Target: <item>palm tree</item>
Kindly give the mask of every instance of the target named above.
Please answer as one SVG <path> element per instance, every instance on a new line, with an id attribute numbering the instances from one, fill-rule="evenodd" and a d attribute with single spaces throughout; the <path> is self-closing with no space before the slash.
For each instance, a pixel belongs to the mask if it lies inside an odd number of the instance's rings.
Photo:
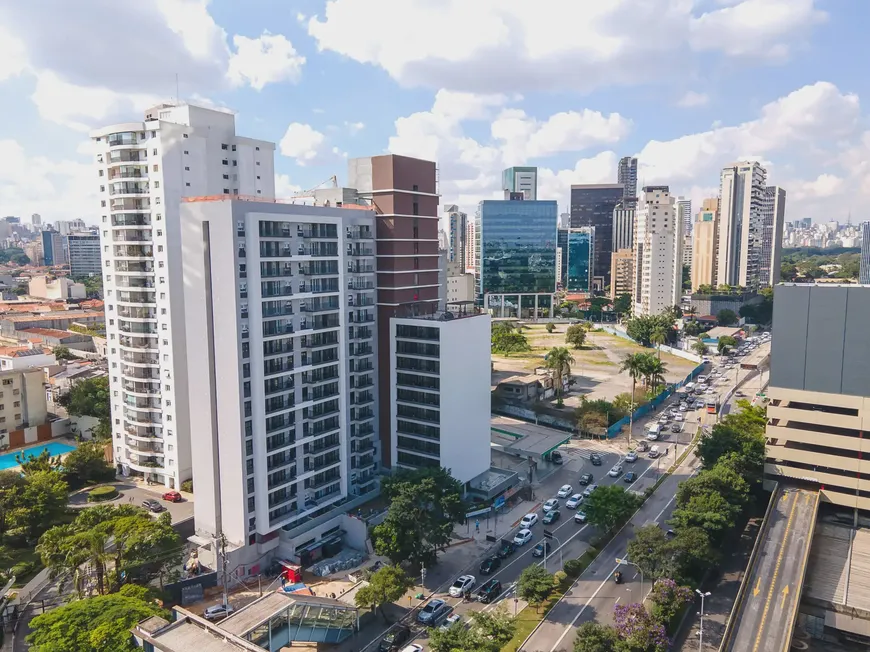
<path id="1" fill-rule="evenodd" d="M 665 383 L 665 375 L 667 368 L 665 363 L 649 354 L 649 357 L 645 367 L 648 388 L 655 388 Z"/>
<path id="2" fill-rule="evenodd" d="M 699 339 L 693 343 L 692 348 L 699 355 L 703 356 L 707 354 L 707 347 L 705 343 Z"/>
<path id="3" fill-rule="evenodd" d="M 698 311 L 696 307 L 693 305 L 685 309 L 684 314 L 685 315 L 690 317 L 693 318 L 695 317 Z"/>
<path id="4" fill-rule="evenodd" d="M 660 347 L 667 341 L 667 334 L 666 330 L 662 327 L 658 325 L 653 331 L 650 337 L 651 343 L 655 344 L 657 348 L 658 356 L 659 361 L 661 351 Z"/>
<path id="5" fill-rule="evenodd" d="M 632 379 L 632 403 L 634 400 L 637 379 L 644 377 L 644 356 L 647 354 L 639 353 L 627 355 L 623 361 L 620 370 L 627 372 Z"/>
<path id="6" fill-rule="evenodd" d="M 563 403 L 562 399 L 563 387 L 563 378 L 571 373 L 571 366 L 575 361 L 569 350 L 565 347 L 554 347 L 545 355 L 545 364 L 548 369 L 552 370 L 557 399 L 557 404 L 560 408 Z"/>

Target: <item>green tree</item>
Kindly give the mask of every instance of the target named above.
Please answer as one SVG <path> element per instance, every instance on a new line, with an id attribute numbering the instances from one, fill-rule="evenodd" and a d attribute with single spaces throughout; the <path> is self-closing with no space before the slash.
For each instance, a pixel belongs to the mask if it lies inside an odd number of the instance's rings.
<path id="1" fill-rule="evenodd" d="M 745 477 L 763 468 L 766 438 L 765 440 L 766 411 L 764 407 L 750 405 L 748 401 L 740 400 L 738 404 L 738 410 L 727 414 L 718 424 L 714 425 L 709 434 L 702 436 L 696 449 L 696 454 L 701 458 L 704 469 L 710 469 L 722 459 L 732 453 L 737 455 L 739 459 L 731 461 Z"/>
<path id="2" fill-rule="evenodd" d="M 574 643 L 573 652 L 630 652 L 621 639 L 613 626 L 600 624 L 594 621 L 587 621 L 578 627 Z"/>
<path id="3" fill-rule="evenodd" d="M 545 328 L 548 333 L 552 333 L 555 331 L 556 327 L 554 323 L 550 322 L 548 322 L 545 327 Z"/>
<path id="4" fill-rule="evenodd" d="M 631 396 L 632 398 L 636 396 L 636 390 L 637 380 L 643 376 L 644 364 L 643 354 L 636 353 L 627 355 L 623 360 L 619 371 L 627 372 L 632 380 L 632 387 Z"/>
<path id="5" fill-rule="evenodd" d="M 637 509 L 638 501 L 636 496 L 626 491 L 623 487 L 616 485 L 601 486 L 584 502 L 584 510 L 590 523 L 598 527 L 604 532 L 609 532 L 618 524 L 624 521 Z"/>
<path id="6" fill-rule="evenodd" d="M 361 607 L 367 607 L 380 610 L 382 616 L 386 622 L 386 615 L 383 610 L 383 605 L 399 600 L 414 584 L 404 571 L 397 566 L 387 565 L 377 570 L 368 580 L 368 584 L 359 589 L 354 597 L 356 606 Z"/>
<path id="7" fill-rule="evenodd" d="M 693 590 L 687 586 L 681 586 L 673 580 L 668 578 L 663 578 L 655 582 L 651 591 L 649 599 L 652 604 L 651 615 L 654 620 L 667 628 L 673 624 L 676 618 L 687 605 L 691 604 L 694 598 Z"/>
<path id="8" fill-rule="evenodd" d="M 718 339 L 717 348 L 719 354 L 722 355 L 728 348 L 733 347 L 738 345 L 738 341 L 734 337 L 725 335 Z"/>
<path id="9" fill-rule="evenodd" d="M 86 652 L 134 652 L 140 648 L 134 645 L 130 629 L 139 622 L 154 615 L 169 619 L 169 614 L 154 604 L 132 597 L 116 594 L 75 601 L 37 616 L 30 623 L 31 632 L 26 638 L 34 652 L 63 652 L 67 651 Z"/>
<path id="10" fill-rule="evenodd" d="M 65 346 L 60 345 L 53 348 L 52 351 L 53 354 L 57 360 L 67 360 L 78 359 L 78 356 L 72 354 L 69 348 Z"/>
<path id="11" fill-rule="evenodd" d="M 692 350 L 699 355 L 703 356 L 707 354 L 707 346 L 704 342 L 699 339 L 692 344 Z"/>
<path id="12" fill-rule="evenodd" d="M 669 542 L 663 530 L 656 524 L 649 524 L 637 530 L 633 539 L 628 543 L 627 550 L 628 557 L 642 572 L 647 579 L 653 580 L 665 575 L 667 567 L 666 550 Z"/>
<path id="13" fill-rule="evenodd" d="M 518 596 L 532 605 L 538 607 L 550 596 L 554 589 L 554 581 L 553 576 L 549 573 L 541 565 L 534 564 L 525 568 L 522 572 L 517 582 L 517 592 Z"/>
<path id="14" fill-rule="evenodd" d="M 59 401 L 73 416 L 89 416 L 99 418 L 106 418 L 111 416 L 109 381 L 108 376 L 80 380 L 73 385 L 68 394 L 61 397 Z"/>
<path id="15" fill-rule="evenodd" d="M 709 567 L 718 563 L 720 555 L 712 546 L 707 532 L 699 528 L 677 528 L 675 537 L 668 542 L 663 553 L 666 561 L 664 574 L 683 583 L 695 583 L 700 581 Z"/>
<path id="16" fill-rule="evenodd" d="M 94 483 L 108 482 L 114 479 L 115 475 L 114 467 L 106 461 L 104 445 L 96 441 L 84 441 L 77 448 L 66 456 L 63 461 L 63 471 L 64 477 L 70 487 L 77 488 Z"/>
<path id="17" fill-rule="evenodd" d="M 644 378 L 645 384 L 648 389 L 654 389 L 665 383 L 665 374 L 667 371 L 667 365 L 660 360 L 654 355 L 647 353 L 640 353 L 640 361 L 641 371 Z"/>
<path id="18" fill-rule="evenodd" d="M 493 333 L 491 344 L 492 352 L 501 354 L 508 356 L 513 353 L 527 352 L 531 350 L 526 337 L 521 333 L 517 331 L 501 331 Z"/>
<path id="19" fill-rule="evenodd" d="M 730 326 L 738 322 L 738 315 L 732 310 L 726 308 L 719 311 L 716 316 L 718 325 L 721 326 Z"/>
<path id="20" fill-rule="evenodd" d="M 674 313 L 670 308 L 658 315 L 644 315 L 632 317 L 625 322 L 626 332 L 628 336 L 643 346 L 650 346 L 653 333 L 658 329 L 662 329 L 666 332 L 668 342 L 673 342 L 676 337 Z"/>
<path id="21" fill-rule="evenodd" d="M 373 528 L 372 535 L 375 551 L 387 557 L 395 564 L 407 562 L 416 568 L 434 563 L 438 549 L 445 547 L 449 543 L 454 526 L 463 521 L 467 510 L 462 498 L 462 486 L 445 468 L 437 467 L 414 470 L 400 470 L 382 480 L 382 496 L 390 506 L 385 520 Z"/>
<path id="22" fill-rule="evenodd" d="M 481 636 L 467 628 L 462 622 L 455 623 L 447 629 L 435 628 L 429 633 L 429 648 L 434 652 L 474 652 L 485 649 Z"/>
<path id="23" fill-rule="evenodd" d="M 469 651 L 474 652 L 478 650 L 491 650 L 491 652 L 498 652 L 512 639 L 516 632 L 517 627 L 515 619 L 504 610 L 500 608 L 489 612 L 483 611 L 473 612 L 471 616 L 473 628 L 483 639 L 480 646 Z"/>
<path id="24" fill-rule="evenodd" d="M 707 493 L 719 494 L 732 504 L 742 506 L 746 505 L 749 499 L 749 485 L 745 479 L 733 469 L 720 462 L 710 469 L 702 471 L 697 475 L 682 482 L 678 487 L 676 495 L 676 503 L 677 507 L 685 506 L 689 503 L 692 497 Z"/>
<path id="25" fill-rule="evenodd" d="M 0 541 L 2 541 L 7 531 L 10 520 L 10 516 L 20 504 L 22 491 L 26 483 L 26 479 L 19 472 L 10 470 L 2 470 L 0 473 Z"/>
<path id="26" fill-rule="evenodd" d="M 68 487 L 59 471 L 37 471 L 26 474 L 26 481 L 21 491 L 21 499 L 18 506 L 11 515 L 14 525 L 26 534 L 28 540 L 34 541 L 61 518 L 67 512 Z"/>
<path id="27" fill-rule="evenodd" d="M 577 418 L 577 427 L 581 435 L 586 435 L 591 437 L 598 436 L 603 436 L 609 425 L 609 419 L 605 413 L 598 411 L 590 410 L 581 412 Z"/>
<path id="28" fill-rule="evenodd" d="M 624 392 L 615 396 L 612 403 L 612 409 L 618 416 L 617 420 L 627 415 L 637 406 L 642 402 L 632 398 L 632 395 L 628 392 Z"/>
<path id="29" fill-rule="evenodd" d="M 632 309 L 632 297 L 629 293 L 619 294 L 613 304 L 613 311 L 619 314 L 629 314 Z"/>
<path id="30" fill-rule="evenodd" d="M 660 359 L 661 350 L 660 347 L 666 343 L 667 339 L 667 333 L 663 327 L 659 326 L 653 330 L 650 339 L 651 343 L 655 345 L 657 349 L 658 353 L 658 358 Z"/>
<path id="31" fill-rule="evenodd" d="M 700 528 L 707 532 L 713 541 L 720 542 L 726 533 L 734 527 L 741 507 L 730 503 L 721 495 L 710 493 L 702 493 L 691 497 L 688 502 L 674 510 L 671 522 L 675 528 Z"/>
<path id="32" fill-rule="evenodd" d="M 571 345 L 574 349 L 578 349 L 582 348 L 585 342 L 587 332 L 582 324 L 576 324 L 568 326 L 566 333 L 566 343 Z"/>
<path id="33" fill-rule="evenodd" d="M 570 376 L 571 366 L 575 361 L 569 350 L 564 347 L 554 347 L 545 355 L 545 366 L 552 371 L 553 377 L 554 387 L 556 394 L 558 407 L 563 405 L 563 393 L 564 377 Z"/>
<path id="34" fill-rule="evenodd" d="M 15 455 L 15 459 L 23 474 L 26 476 L 39 472 L 47 472 L 54 471 L 60 468 L 62 460 L 58 457 L 52 457 L 47 449 L 43 449 L 38 456 L 32 455 L 28 455 L 26 451 Z"/>

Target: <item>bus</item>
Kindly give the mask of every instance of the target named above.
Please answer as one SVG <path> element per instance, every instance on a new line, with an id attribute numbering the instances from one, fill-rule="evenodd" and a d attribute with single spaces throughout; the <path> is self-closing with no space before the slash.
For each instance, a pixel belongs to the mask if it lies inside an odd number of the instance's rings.
<path id="1" fill-rule="evenodd" d="M 709 399 L 706 403 L 706 412 L 709 414 L 718 414 L 719 405 L 718 400 L 714 399 Z"/>
<path id="2" fill-rule="evenodd" d="M 695 390 L 695 383 L 691 382 L 689 382 L 683 387 L 684 391 L 690 394 L 691 393 Z"/>

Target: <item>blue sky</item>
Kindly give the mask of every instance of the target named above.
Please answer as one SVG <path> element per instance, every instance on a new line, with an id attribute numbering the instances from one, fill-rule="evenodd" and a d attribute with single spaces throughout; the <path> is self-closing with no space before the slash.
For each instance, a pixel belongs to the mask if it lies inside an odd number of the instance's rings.
<path id="1" fill-rule="evenodd" d="M 861 101 L 870 95 L 866 69 L 870 53 L 863 27 L 870 23 L 870 2 L 863 0 L 612 0 L 604 4 L 581 0 L 298 0 L 143 0 L 133 3 L 110 0 L 43 0 L 31 3 L 0 2 L 0 210 L 0 215 L 40 213 L 48 220 L 80 217 L 94 222 L 93 173 L 84 143 L 90 127 L 139 118 L 147 105 L 174 97 L 176 73 L 182 99 L 235 109 L 239 134 L 277 142 L 276 163 L 279 195 L 314 186 L 334 174 L 344 179 L 347 157 L 393 152 L 435 159 L 439 163 L 443 204 L 458 203 L 471 211 L 478 200 L 499 195 L 499 171 L 510 164 L 540 167 L 540 197 L 566 203 L 570 183 L 614 181 L 618 156 L 638 155 L 641 181 L 666 184 L 697 202 L 717 192 L 719 167 L 742 157 L 764 161 L 770 182 L 788 191 L 787 218 L 870 220 L 870 125 Z"/>

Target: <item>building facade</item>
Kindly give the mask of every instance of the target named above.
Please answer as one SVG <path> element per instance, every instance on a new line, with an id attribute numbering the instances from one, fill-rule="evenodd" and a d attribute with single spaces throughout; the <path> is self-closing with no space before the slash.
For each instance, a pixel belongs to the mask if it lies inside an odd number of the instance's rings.
<path id="1" fill-rule="evenodd" d="M 718 252 L 719 216 L 718 206 L 719 202 L 717 198 L 709 198 L 704 200 L 697 216 L 692 235 L 692 250 L 691 283 L 693 292 L 703 285 L 717 286 L 717 258 Z"/>
<path id="2" fill-rule="evenodd" d="M 870 476 L 862 454 L 865 434 L 870 427 L 870 343 L 866 335 L 870 309 L 870 287 L 850 285 L 779 284 L 774 289 L 773 328 L 767 413 L 765 479 L 784 480 L 820 489 L 823 500 L 845 508 L 870 510 Z"/>
<path id="3" fill-rule="evenodd" d="M 626 207 L 630 207 L 637 203 L 637 188 L 638 172 L 637 174 L 638 159 L 634 157 L 622 157 L 618 165 L 617 182 L 623 185 L 624 191 L 624 196 L 627 201 Z"/>
<path id="4" fill-rule="evenodd" d="M 82 299 L 86 298 L 86 289 L 83 283 L 77 283 L 66 277 L 40 276 L 35 276 L 30 281 L 28 285 L 28 294 L 31 296 L 46 299 L 65 301 L 71 299 Z"/>
<path id="5" fill-rule="evenodd" d="M 613 215 L 615 207 L 624 200 L 624 186 L 620 184 L 600 184 L 596 185 L 571 185 L 571 228 L 595 227 L 596 249 L 592 275 L 604 286 L 609 283 L 613 242 Z"/>
<path id="6" fill-rule="evenodd" d="M 781 271 L 781 256 L 785 215 L 786 192 L 783 188 L 776 186 L 767 186 L 764 190 L 762 208 L 763 222 L 762 226 L 761 249 L 758 277 L 760 286 L 774 286 L 780 281 Z"/>
<path id="7" fill-rule="evenodd" d="M 508 193 L 522 193 L 525 200 L 537 200 L 537 167 L 512 167 L 504 170 L 502 174 L 502 190 Z"/>
<path id="8" fill-rule="evenodd" d="M 614 300 L 621 295 L 626 294 L 631 295 L 634 290 L 634 253 L 632 249 L 622 249 L 612 253 L 612 258 L 611 275 L 610 298 Z"/>
<path id="9" fill-rule="evenodd" d="M 594 229 L 587 227 L 576 229 L 569 229 L 567 233 L 567 263 L 565 275 L 566 281 L 564 288 L 567 292 L 592 292 L 592 281 L 591 268 L 594 257 L 595 244 L 594 239 Z"/>
<path id="10" fill-rule="evenodd" d="M 466 250 L 464 264 L 464 269 L 468 272 L 474 274 L 477 257 L 475 249 L 476 238 L 475 235 L 475 219 L 467 219 L 466 226 Z"/>
<path id="11" fill-rule="evenodd" d="M 445 467 L 461 483 L 466 484 L 490 468 L 490 316 L 485 314 L 462 316 L 446 313 L 423 318 L 392 318 L 390 382 L 391 390 L 391 424 L 393 456 L 398 466 L 406 468 Z"/>
<path id="12" fill-rule="evenodd" d="M 676 205 L 677 217 L 682 223 L 683 231 L 685 235 L 691 235 L 693 219 L 692 206 L 691 200 L 681 197 L 677 199 Z"/>
<path id="13" fill-rule="evenodd" d="M 102 274 L 100 235 L 96 234 L 76 234 L 65 237 L 67 247 L 70 269 L 70 275 L 76 277 L 82 277 Z"/>
<path id="14" fill-rule="evenodd" d="M 43 368 L 31 367 L 26 369 L 0 371 L 0 442 L 8 445 L 12 443 L 6 433 L 24 428 L 42 425 L 48 418 L 46 394 L 44 386 L 45 378 Z"/>
<path id="15" fill-rule="evenodd" d="M 467 214 L 458 210 L 457 205 L 449 205 L 445 210 L 448 230 L 447 231 L 447 263 L 464 262 L 467 256 L 467 225 L 468 221 Z"/>
<path id="16" fill-rule="evenodd" d="M 63 244 L 63 238 L 58 232 L 52 231 L 42 231 L 42 248 L 44 264 L 48 266 L 62 265 L 67 263 L 65 251 Z"/>
<path id="17" fill-rule="evenodd" d="M 634 227 L 634 222 L 636 206 L 636 199 L 629 208 L 624 202 L 619 203 L 615 208 L 613 214 L 613 223 L 612 230 L 613 236 L 611 248 L 613 252 L 624 249 L 630 249 L 633 247 Z"/>
<path id="18" fill-rule="evenodd" d="M 870 222 L 864 222 L 861 226 L 861 256 L 859 272 L 859 284 L 870 285 Z"/>
<path id="19" fill-rule="evenodd" d="M 717 262 L 717 282 L 722 285 L 739 286 L 754 289 L 764 284 L 760 276 L 764 218 L 763 211 L 766 171 L 758 162 L 737 162 L 722 169 L 720 183 L 720 207 Z"/>
<path id="20" fill-rule="evenodd" d="M 667 186 L 648 186 L 643 189 L 636 216 L 636 237 L 634 251 L 635 290 L 633 294 L 634 306 L 633 315 L 656 315 L 669 308 L 680 303 L 682 282 L 682 224 L 676 215 L 675 202 Z"/>
<path id="21" fill-rule="evenodd" d="M 188 373 L 186 364 L 183 271 L 187 260 L 182 259 L 180 208 L 183 197 L 240 195 L 274 199 L 274 144 L 236 136 L 233 114 L 186 104 L 161 105 L 146 112 L 144 121 L 115 124 L 91 132 L 98 182 L 104 292 L 109 359 L 114 460 L 120 473 L 137 475 L 174 489 L 191 476 L 190 421 L 188 411 Z"/>
<path id="22" fill-rule="evenodd" d="M 504 309 L 510 314 L 533 314 L 535 310 L 552 308 L 551 297 L 555 290 L 556 270 L 557 222 L 558 209 L 556 201 L 496 200 L 480 201 L 476 218 L 477 248 L 480 254 L 476 271 L 479 303 L 501 314 Z"/>
<path id="23" fill-rule="evenodd" d="M 233 547 L 242 550 L 238 561 L 245 564 L 276 549 L 286 558 L 297 555 L 300 542 L 312 520 L 336 517 L 377 490 L 380 453 L 377 431 L 377 327 L 374 278 L 374 211 L 230 200 L 184 202 L 181 209 L 187 366 L 204 371 L 189 397 L 194 478 L 196 483 L 195 522 L 198 535 L 207 539 L 222 531 Z"/>

